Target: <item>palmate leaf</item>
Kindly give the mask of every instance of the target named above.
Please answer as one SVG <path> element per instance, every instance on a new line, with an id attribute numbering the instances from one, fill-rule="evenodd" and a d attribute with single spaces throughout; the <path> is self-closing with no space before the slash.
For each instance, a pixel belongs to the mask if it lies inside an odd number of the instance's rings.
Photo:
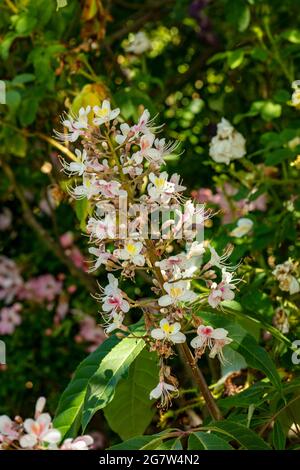
<path id="1" fill-rule="evenodd" d="M 125 440 L 140 434 L 143 434 L 145 430 L 150 423 L 155 412 L 155 407 L 149 397 L 150 391 L 156 386 L 158 379 L 158 368 L 156 355 L 144 349 L 130 367 L 128 376 L 120 381 L 116 389 L 114 398 L 104 411 L 105 416 L 112 430 L 119 434 L 122 439 Z"/>
<path id="2" fill-rule="evenodd" d="M 253 450 L 271 450 L 268 444 L 253 431 L 245 426 L 234 421 L 226 420 L 227 421 L 214 422 L 209 425 L 201 429 L 205 430 L 205 429 L 223 434 L 227 436 L 232 440 L 237 441 L 244 449 Z"/>
<path id="3" fill-rule="evenodd" d="M 188 450 L 234 450 L 232 446 L 227 442 L 223 439 L 213 433 L 197 432 L 191 434 L 188 441 Z"/>
<path id="4" fill-rule="evenodd" d="M 224 317 L 211 312 L 202 311 L 197 313 L 214 327 L 222 327 L 229 331 L 229 337 L 233 340 L 228 347 L 230 347 L 242 355 L 245 359 L 248 365 L 253 368 L 262 371 L 269 379 L 274 386 L 279 390 L 281 390 L 281 381 L 275 365 L 266 351 L 260 346 L 258 344 L 252 335 L 251 335 L 238 324 L 231 321 Z"/>
<path id="5" fill-rule="evenodd" d="M 119 342 L 105 357 L 94 372 L 88 383 L 83 406 L 82 418 L 81 423 L 84 430 L 96 411 L 104 408 L 114 397 L 117 384 L 124 376 L 132 363 L 141 352 L 145 345 L 142 335 L 145 329 L 140 324 L 135 326 L 132 330 L 137 337 L 134 336 L 128 337 Z"/>

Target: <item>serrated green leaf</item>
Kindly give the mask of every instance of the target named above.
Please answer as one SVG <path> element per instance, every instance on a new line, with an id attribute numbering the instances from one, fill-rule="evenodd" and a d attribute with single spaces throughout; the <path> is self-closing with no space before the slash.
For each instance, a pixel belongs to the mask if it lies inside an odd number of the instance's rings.
<path id="1" fill-rule="evenodd" d="M 110 403 L 114 397 L 115 391 L 117 385 L 129 368 L 132 363 L 146 345 L 142 337 L 127 337 L 118 343 L 107 355 L 100 364 L 97 370 L 94 372 L 89 381 L 83 407 L 82 420 L 83 429 L 85 429 L 90 420 L 97 411 L 102 409 Z M 142 325 L 137 325 L 133 330 L 137 336 L 141 336 L 144 331 Z"/>
<path id="2" fill-rule="evenodd" d="M 213 433 L 197 432 L 191 434 L 188 441 L 188 450 L 234 450 L 232 446 L 223 439 Z"/>

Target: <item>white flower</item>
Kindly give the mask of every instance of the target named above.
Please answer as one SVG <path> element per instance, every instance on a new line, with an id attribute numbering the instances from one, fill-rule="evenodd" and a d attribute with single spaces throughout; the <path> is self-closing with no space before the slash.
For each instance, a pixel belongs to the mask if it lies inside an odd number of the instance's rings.
<path id="1" fill-rule="evenodd" d="M 153 162 L 160 165 L 164 163 L 164 159 L 165 157 L 170 155 L 178 148 L 179 144 L 178 142 L 166 142 L 165 138 L 160 139 L 156 138 L 154 141 L 154 148 L 150 148 L 145 155 L 145 157 L 148 161 Z"/>
<path id="2" fill-rule="evenodd" d="M 118 249 L 114 251 L 114 256 L 122 260 L 127 260 L 138 266 L 143 266 L 145 263 L 145 258 L 141 253 L 143 246 L 142 242 L 136 242 L 132 240 L 129 240 L 125 245 L 123 249 Z"/>
<path id="3" fill-rule="evenodd" d="M 233 300 L 235 296 L 233 291 L 236 287 L 232 282 L 233 274 L 228 272 L 223 269 L 222 272 L 222 280 L 218 285 L 215 281 L 211 285 L 211 291 L 209 295 L 208 300 L 209 304 L 215 309 L 222 301 L 227 300 Z"/>
<path id="4" fill-rule="evenodd" d="M 104 292 L 101 297 L 103 301 L 102 308 L 103 312 L 112 312 L 121 311 L 125 313 L 129 311 L 129 305 L 127 301 L 123 297 L 122 291 L 118 288 L 118 281 L 113 274 L 108 274 L 109 284 L 104 288 Z"/>
<path id="5" fill-rule="evenodd" d="M 120 328 L 122 326 L 124 319 L 124 315 L 121 313 L 113 312 L 110 318 L 111 321 L 107 323 L 106 327 L 105 328 L 105 332 L 108 334 L 115 330 Z"/>
<path id="6" fill-rule="evenodd" d="M 167 340 L 175 344 L 178 343 L 184 343 L 186 340 L 186 336 L 181 332 L 180 331 L 181 327 L 180 323 L 176 322 L 172 324 L 169 323 L 167 319 L 162 319 L 160 322 L 160 328 L 153 329 L 151 332 L 151 336 L 155 339 L 160 340 Z"/>
<path id="7" fill-rule="evenodd" d="M 26 419 L 24 422 L 24 429 L 27 434 L 24 434 L 20 439 L 20 443 L 21 447 L 26 448 L 32 448 L 37 444 L 45 442 L 48 443 L 55 444 L 60 441 L 61 435 L 59 431 L 51 427 L 51 418 L 48 413 L 40 414 L 36 420 L 30 419 Z"/>
<path id="8" fill-rule="evenodd" d="M 153 173 L 149 173 L 149 180 L 152 182 L 148 186 L 147 190 L 149 195 L 153 201 L 160 201 L 164 203 L 168 203 L 175 191 L 175 184 L 171 182 L 168 182 L 168 172 L 161 172 L 158 176 Z"/>
<path id="9" fill-rule="evenodd" d="M 156 399 L 156 400 L 160 398 L 162 407 L 166 407 L 169 404 L 171 396 L 173 393 L 178 394 L 178 389 L 174 386 L 163 381 L 160 381 L 156 387 L 150 392 L 150 400 L 152 399 Z"/>
<path id="10" fill-rule="evenodd" d="M 75 149 L 75 153 L 77 157 L 77 162 L 73 161 L 69 163 L 67 163 L 64 159 L 60 158 L 61 164 L 62 162 L 63 169 L 68 176 L 79 175 L 77 176 L 82 176 L 86 169 L 86 166 L 87 154 L 85 150 L 81 151 L 77 149 Z"/>
<path id="11" fill-rule="evenodd" d="M 187 245 L 187 259 L 189 259 L 196 256 L 202 256 L 205 252 L 204 244 L 203 242 L 199 242 L 195 241 Z"/>
<path id="12" fill-rule="evenodd" d="M 101 107 L 97 106 L 93 106 L 93 110 L 96 116 L 97 117 L 93 119 L 93 123 L 96 125 L 100 125 L 108 122 L 115 119 L 119 114 L 121 109 L 117 108 L 113 109 L 115 110 L 111 110 L 111 106 L 109 101 L 105 99 L 102 103 Z"/>
<path id="13" fill-rule="evenodd" d="M 279 286 L 281 290 L 289 292 L 291 296 L 292 295 L 300 291 L 300 286 L 298 280 L 291 274 L 294 270 L 294 265 L 291 259 L 290 259 L 282 264 L 278 264 L 275 268 L 272 273 L 276 278 L 279 282 Z"/>
<path id="14" fill-rule="evenodd" d="M 210 261 L 207 263 L 208 267 L 216 266 L 220 269 L 224 269 L 224 268 L 228 271 L 236 269 L 236 266 L 231 266 L 226 263 L 232 252 L 233 248 L 229 246 L 222 255 L 218 255 L 218 254 L 214 248 L 209 244 L 208 243 L 208 247 L 210 251 L 211 255 Z"/>
<path id="15" fill-rule="evenodd" d="M 11 441 L 16 440 L 17 440 L 19 436 L 19 434 L 16 429 L 17 427 L 16 423 L 10 419 L 7 415 L 1 415 L 0 418 L 0 437 L 1 435 Z"/>
<path id="16" fill-rule="evenodd" d="M 171 256 L 165 259 L 156 262 L 155 265 L 156 266 L 160 267 L 161 270 L 168 271 L 172 271 L 176 268 L 178 267 L 181 269 L 185 267 L 186 263 L 186 258 L 185 254 L 181 253 L 180 254 L 173 256 Z"/>
<path id="17" fill-rule="evenodd" d="M 196 294 L 188 289 L 189 285 L 188 281 L 177 281 L 172 283 L 164 283 L 163 287 L 167 294 L 159 298 L 158 301 L 159 305 L 163 307 L 167 306 L 181 302 L 193 302 L 197 298 L 197 294 Z"/>
<path id="18" fill-rule="evenodd" d="M 292 95 L 292 105 L 296 107 L 298 107 L 300 104 L 300 80 L 297 80 L 292 83 L 292 87 L 294 90 L 293 94 Z"/>
<path id="19" fill-rule="evenodd" d="M 137 55 L 143 54 L 145 52 L 151 49 L 151 43 L 147 36 L 145 32 L 141 31 L 135 35 L 133 42 L 132 40 L 130 44 L 130 45 L 126 47 L 125 51 L 133 53 Z"/>
<path id="20" fill-rule="evenodd" d="M 78 199 L 82 199 L 86 197 L 88 199 L 90 199 L 98 194 L 99 194 L 99 186 L 98 182 L 95 178 L 83 177 L 82 185 L 75 186 L 70 192 L 74 198 Z"/>
<path id="21" fill-rule="evenodd" d="M 81 107 L 77 116 L 69 115 L 68 114 L 67 119 L 62 120 L 63 126 L 69 130 L 69 133 L 60 132 L 54 131 L 59 140 L 65 141 L 74 142 L 78 139 L 78 137 L 84 133 L 84 130 L 88 128 L 88 115 L 91 111 L 91 107 L 87 106 L 86 108 Z"/>
<path id="22" fill-rule="evenodd" d="M 117 134 L 115 138 L 116 142 L 120 145 L 122 145 L 129 136 L 130 135 L 131 127 L 126 123 L 122 123 L 120 126 L 121 134 Z"/>
<path id="23" fill-rule="evenodd" d="M 87 225 L 87 231 L 91 236 L 91 238 L 94 238 L 100 241 L 107 238 L 114 239 L 116 235 L 116 223 L 114 215 L 106 214 L 103 219 L 99 219 L 92 217 L 89 218 Z"/>
<path id="24" fill-rule="evenodd" d="M 89 272 L 92 272 L 97 270 L 102 264 L 106 265 L 107 262 L 112 256 L 109 252 L 103 251 L 103 248 L 89 247 L 88 251 L 90 252 L 88 253 L 95 255 L 96 257 L 96 259 L 94 263 L 90 269 L 89 268 Z"/>
<path id="25" fill-rule="evenodd" d="M 150 115 L 149 110 L 145 109 L 139 119 L 138 123 L 132 127 L 132 131 L 133 131 L 135 135 L 140 133 L 145 134 L 150 133 L 150 129 L 153 128 L 153 120 L 150 119 Z"/>
<path id="26" fill-rule="evenodd" d="M 211 350 L 209 356 L 213 359 L 217 354 L 220 360 L 223 360 L 223 355 L 222 350 L 224 346 L 232 342 L 232 339 L 227 337 L 228 331 L 222 328 L 218 328 L 214 329 L 213 327 L 209 326 L 200 325 L 197 330 L 197 337 L 193 338 L 190 344 L 195 349 L 200 350 L 201 354 L 204 352 L 206 347 L 207 347 Z"/>
<path id="27" fill-rule="evenodd" d="M 93 444 L 94 440 L 91 436 L 87 435 L 83 435 L 85 436 L 80 436 L 74 439 L 70 438 L 64 440 L 63 444 L 61 445 L 60 450 L 89 450 L 89 447 Z"/>
<path id="28" fill-rule="evenodd" d="M 104 197 L 113 198 L 120 195 L 121 189 L 121 184 L 117 181 L 111 181 L 99 180 L 98 183 L 98 189 L 99 191 Z"/>
<path id="29" fill-rule="evenodd" d="M 247 234 L 251 231 L 253 226 L 253 222 L 251 219 L 247 218 L 242 218 L 237 221 L 237 227 L 231 231 L 230 235 L 234 237 L 240 238 Z"/>
<path id="30" fill-rule="evenodd" d="M 229 164 L 231 160 L 242 158 L 246 154 L 245 141 L 244 137 L 238 132 L 234 128 L 224 117 L 221 121 L 217 126 L 217 134 L 211 141 L 210 145 L 209 154 L 213 160 L 219 163 L 224 163 Z"/>

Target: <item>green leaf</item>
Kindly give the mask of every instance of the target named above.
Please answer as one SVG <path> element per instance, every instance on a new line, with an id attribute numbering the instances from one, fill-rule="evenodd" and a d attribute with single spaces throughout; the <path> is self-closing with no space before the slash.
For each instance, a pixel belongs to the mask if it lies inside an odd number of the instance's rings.
<path id="1" fill-rule="evenodd" d="M 35 121 L 36 115 L 38 108 L 38 104 L 39 106 L 38 100 L 34 99 L 30 97 L 23 100 L 22 101 L 20 108 L 19 116 L 20 122 L 23 127 L 25 127 L 31 124 Z"/>
<path id="2" fill-rule="evenodd" d="M 89 379 L 97 370 L 100 364 L 103 359 L 119 341 L 116 336 L 112 336 L 103 343 L 91 354 L 79 364 L 72 379 L 63 393 L 60 399 L 53 423 L 54 427 L 60 431 L 62 435 L 62 438 L 71 437 L 75 437 L 80 426 L 83 404 Z"/>
<path id="3" fill-rule="evenodd" d="M 87 198 L 83 198 L 75 201 L 75 212 L 78 219 L 80 223 L 80 227 L 82 231 L 86 231 L 86 219 L 89 214 L 90 205 L 89 202 Z"/>
<path id="4" fill-rule="evenodd" d="M 64 7 L 67 6 L 67 0 L 57 0 L 57 10 L 59 10 L 59 9 Z"/>
<path id="5" fill-rule="evenodd" d="M 248 5 L 244 4 L 242 10 L 241 8 L 240 16 L 238 22 L 238 29 L 240 32 L 244 32 L 248 27 L 250 23 L 251 16 L 250 9 Z"/>
<path id="6" fill-rule="evenodd" d="M 8 90 L 6 93 L 6 103 L 11 110 L 14 111 L 18 108 L 21 102 L 21 95 L 18 91 L 14 90 Z"/>
<path id="7" fill-rule="evenodd" d="M 247 408 L 254 403 L 258 408 L 266 399 L 265 394 L 275 389 L 271 385 L 263 382 L 257 382 L 257 383 L 245 390 L 235 395 L 224 398 L 219 400 L 218 403 L 219 407 L 225 409 L 229 409 L 235 407 Z"/>
<path id="8" fill-rule="evenodd" d="M 280 421 L 276 420 L 274 423 L 274 425 L 272 433 L 272 439 L 273 445 L 276 450 L 283 450 L 285 449 L 286 437 L 282 428 Z"/>
<path id="9" fill-rule="evenodd" d="M 107 355 L 100 364 L 97 370 L 94 372 L 89 381 L 87 391 L 84 402 L 84 406 L 82 416 L 82 424 L 84 430 L 93 416 L 98 410 L 102 409 L 110 403 L 114 397 L 117 384 L 124 376 L 128 371 L 129 367 L 145 346 L 144 338 L 140 337 L 128 337 L 119 342 Z M 139 324 L 133 330 L 136 336 L 142 335 L 144 331 L 143 327 Z"/>
<path id="10" fill-rule="evenodd" d="M 20 14 L 15 24 L 15 27 L 16 31 L 19 35 L 23 35 L 25 36 L 30 34 L 33 30 L 37 24 L 37 18 L 34 17 L 27 13 Z"/>
<path id="11" fill-rule="evenodd" d="M 299 44 L 300 42 L 300 30 L 298 29 L 290 29 L 285 31 L 280 35 L 283 37 L 283 38 L 294 44 Z"/>
<path id="12" fill-rule="evenodd" d="M 119 434 L 122 439 L 125 440 L 135 436 L 138 434 L 142 434 L 150 423 L 155 412 L 155 408 L 152 401 L 149 398 L 149 393 L 157 383 L 158 379 L 158 372 L 157 359 L 156 355 L 144 349 L 141 353 L 130 367 L 128 377 L 120 381 L 116 389 L 115 395 L 113 400 L 105 409 L 104 414 L 112 430 Z"/>
<path id="13" fill-rule="evenodd" d="M 35 75 L 30 73 L 23 73 L 18 75 L 12 80 L 12 84 L 17 85 L 23 84 L 34 81 L 35 79 Z"/>
<path id="14" fill-rule="evenodd" d="M 180 438 L 175 438 L 177 439 L 172 439 L 166 440 L 162 442 L 157 446 L 155 450 L 181 450 L 183 449 Z"/>
<path id="15" fill-rule="evenodd" d="M 271 450 L 268 444 L 262 439 L 253 431 L 249 429 L 245 426 L 233 421 L 228 420 L 220 422 L 215 422 L 202 429 L 205 429 L 217 432 L 223 434 L 227 436 L 232 440 L 236 441 L 244 448 L 250 450 Z"/>
<path id="16" fill-rule="evenodd" d="M 269 317 L 273 315 L 273 308 L 272 303 L 269 297 L 266 293 L 262 292 L 257 289 L 252 289 L 254 290 L 249 289 L 246 293 L 241 299 L 242 306 L 251 311 L 255 311 L 259 314 L 263 314 Z"/>
<path id="17" fill-rule="evenodd" d="M 295 156 L 295 152 L 287 148 L 282 148 L 284 149 L 277 149 L 273 151 L 267 157 L 265 161 L 265 162 L 267 166 L 271 166 L 276 165 L 287 159 L 292 158 Z"/>
<path id="18" fill-rule="evenodd" d="M 18 157 L 22 158 L 26 157 L 27 151 L 27 139 L 23 135 L 19 134 L 16 133 L 13 138 L 13 139 L 6 143 L 7 150 L 12 154 Z"/>
<path id="19" fill-rule="evenodd" d="M 201 432 L 197 432 L 191 434 L 188 441 L 188 450 L 234 450 L 232 446 L 223 439 L 214 434 L 210 433 Z"/>
<path id="20" fill-rule="evenodd" d="M 155 440 L 155 436 L 137 436 L 121 443 L 112 446 L 107 450 L 138 450 L 142 448 Z"/>
<path id="21" fill-rule="evenodd" d="M 233 51 L 229 51 L 227 55 L 227 62 L 230 69 L 235 69 L 237 68 L 243 63 L 245 51 L 242 49 L 237 49 Z"/>

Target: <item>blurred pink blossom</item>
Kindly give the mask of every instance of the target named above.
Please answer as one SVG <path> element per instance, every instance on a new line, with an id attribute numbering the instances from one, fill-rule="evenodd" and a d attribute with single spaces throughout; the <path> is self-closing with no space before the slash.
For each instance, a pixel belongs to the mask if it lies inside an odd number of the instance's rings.
<path id="1" fill-rule="evenodd" d="M 20 325 L 22 320 L 21 319 L 20 312 L 22 308 L 21 304 L 20 303 L 16 303 L 11 306 L 7 307 L 3 307 L 0 311 L 0 334 L 4 335 L 11 334 L 15 331 L 16 326 Z"/>
<path id="2" fill-rule="evenodd" d="M 53 275 L 49 274 L 45 274 L 28 280 L 24 285 L 24 287 L 17 297 L 22 300 L 33 300 L 37 302 L 41 302 L 45 301 L 52 302 L 61 291 L 63 286 L 62 282 L 57 280 Z"/>
<path id="3" fill-rule="evenodd" d="M 192 192 L 192 197 L 200 203 L 211 203 L 220 207 L 222 215 L 222 223 L 227 224 L 232 222 L 239 218 L 248 214 L 248 213 L 256 210 L 263 211 L 267 210 L 267 195 L 263 194 L 253 201 L 249 201 L 246 199 L 241 199 L 237 201 L 232 197 L 238 193 L 238 189 L 226 182 L 222 188 L 216 188 L 216 192 L 214 195 L 209 188 L 201 188 Z"/>
<path id="4" fill-rule="evenodd" d="M 85 341 L 90 343 L 87 349 L 90 352 L 94 351 L 106 338 L 106 336 L 102 328 L 97 325 L 95 319 L 89 315 L 85 315 L 80 324 L 80 330 L 76 338 L 77 342 Z"/>
<path id="5" fill-rule="evenodd" d="M 14 261 L 4 256 L 0 256 L 0 300 L 3 300 L 7 304 L 11 303 L 21 289 L 23 285 L 23 280 L 20 274 L 17 266 Z"/>
<path id="6" fill-rule="evenodd" d="M 2 213 L 0 213 L 0 231 L 4 231 L 9 229 L 11 227 L 12 219 L 12 212 L 7 208 L 5 206 Z"/>

